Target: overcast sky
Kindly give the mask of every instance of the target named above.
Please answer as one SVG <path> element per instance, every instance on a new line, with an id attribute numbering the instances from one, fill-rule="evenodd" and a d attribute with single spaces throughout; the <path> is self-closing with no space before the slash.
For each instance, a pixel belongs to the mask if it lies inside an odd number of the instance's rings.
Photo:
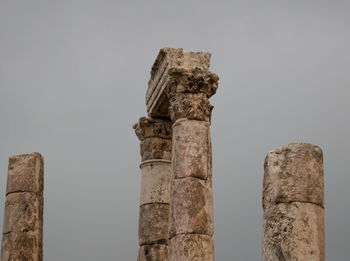
<path id="1" fill-rule="evenodd" d="M 188 51 L 208 51 L 212 53 L 211 70 L 220 76 L 218 92 L 210 99 L 213 106 L 212 127 L 216 260 L 261 260 L 261 198 L 264 157 L 268 151 L 294 141 L 306 141 L 320 146 L 324 152 L 325 178 L 326 258 L 333 261 L 348 260 L 350 255 L 350 119 L 350 1 L 295 0 L 237 1 L 83 1 L 63 0 L 57 1 L 1 0 L 0 6 L 0 217 L 2 222 L 9 155 L 39 151 L 45 158 L 45 170 L 44 260 L 52 261 L 136 260 L 138 247 L 137 240 L 140 169 L 139 142 L 132 129 L 132 124 L 146 114 L 145 95 L 152 65 L 161 47 L 180 47 Z"/>

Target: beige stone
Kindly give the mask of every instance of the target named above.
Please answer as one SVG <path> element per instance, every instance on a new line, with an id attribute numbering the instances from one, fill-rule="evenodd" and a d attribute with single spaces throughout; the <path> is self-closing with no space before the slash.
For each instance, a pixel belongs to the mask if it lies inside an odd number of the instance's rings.
<path id="1" fill-rule="evenodd" d="M 263 206 L 265 207 L 272 204 L 295 202 L 308 202 L 316 204 L 322 207 L 324 206 L 324 201 L 323 164 L 322 150 L 318 147 L 308 143 L 292 143 L 287 146 L 282 147 L 268 153 L 266 157 L 264 167 L 265 171 L 263 189 Z"/>
<path id="2" fill-rule="evenodd" d="M 171 160 L 171 152 L 172 148 L 171 141 L 172 140 L 154 137 L 152 138 L 147 138 L 141 142 L 140 147 L 141 145 L 141 153 L 142 161 L 154 159 L 160 159 Z"/>
<path id="3" fill-rule="evenodd" d="M 9 163 L 7 185 L 7 190 L 6 194 L 17 192 L 40 192 L 43 190 L 44 178 L 43 160 L 42 156 L 38 153 L 30 153 L 32 154 L 27 154 L 12 156 L 9 159 Z"/>
<path id="4" fill-rule="evenodd" d="M 281 203 L 277 205 L 270 205 L 265 210 L 263 218 L 263 261 L 325 261 L 324 244 L 324 219 L 323 208 L 317 205 L 310 203 L 305 203 L 295 202 L 293 203 Z"/>
<path id="5" fill-rule="evenodd" d="M 12 233 L 4 234 L 2 238 L 1 253 L 1 261 L 42 261 L 42 241 L 39 241 L 37 233 L 29 232 L 14 232 Z"/>
<path id="6" fill-rule="evenodd" d="M 164 204 L 154 203 L 152 204 L 148 204 L 140 206 L 139 227 L 139 245 L 154 244 L 168 244 L 168 240 L 169 208 L 169 204 Z"/>
<path id="7" fill-rule="evenodd" d="M 211 237 L 206 235 L 192 234 L 180 234 L 170 239 L 169 244 L 169 261 L 201 261 L 214 260 L 214 241 Z"/>
<path id="8" fill-rule="evenodd" d="M 21 192 L 19 193 L 15 193 L 9 194 L 6 198 L 5 206 L 4 217 L 3 233 L 15 232 L 32 231 L 39 229 L 39 225 L 38 221 L 41 219 L 39 208 L 43 208 L 39 204 L 38 199 L 34 193 Z"/>
<path id="9" fill-rule="evenodd" d="M 149 160 L 141 164 L 142 175 L 140 201 L 140 206 L 145 204 L 154 203 L 165 203 L 170 204 L 170 182 L 171 166 L 171 162 L 169 161 Z"/>
<path id="10" fill-rule="evenodd" d="M 139 248 L 138 261 L 165 261 L 167 260 L 168 252 L 168 246 L 163 244 L 155 244 L 151 245 L 146 245 L 142 246 Z"/>
<path id="11" fill-rule="evenodd" d="M 147 113 L 153 117 L 168 117 L 169 115 L 168 109 L 169 105 L 169 102 L 167 98 L 167 89 L 173 82 L 173 78 L 180 79 L 179 75 L 173 75 L 178 71 L 181 72 L 185 72 L 194 70 L 207 72 L 209 68 L 210 57 L 210 53 L 200 52 L 184 52 L 183 49 L 167 48 L 160 49 L 160 51 L 152 68 L 151 74 L 151 78 L 149 82 L 146 97 Z M 193 80 L 191 78 L 185 80 Z"/>
<path id="12" fill-rule="evenodd" d="M 206 180 L 211 173 L 211 164 L 210 160 L 211 156 L 210 145 L 209 123 L 203 121 L 191 120 L 187 120 L 179 120 L 173 125 L 174 133 L 174 150 L 179 153 L 174 153 L 174 156 L 172 160 L 174 172 L 174 178 L 195 177 Z"/>
<path id="13" fill-rule="evenodd" d="M 177 234 L 191 233 L 195 233 L 209 235 L 213 235 L 213 204 L 211 184 L 209 181 L 200 180 L 200 179 L 189 177 L 188 178 L 176 179 L 172 181 L 171 203 L 170 205 L 171 209 L 170 213 L 170 231 L 169 237 L 173 237 Z"/>

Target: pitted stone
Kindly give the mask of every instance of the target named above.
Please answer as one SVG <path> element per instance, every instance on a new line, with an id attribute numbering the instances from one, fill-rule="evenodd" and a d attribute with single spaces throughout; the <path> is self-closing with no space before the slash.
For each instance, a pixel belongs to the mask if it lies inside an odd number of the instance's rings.
<path id="1" fill-rule="evenodd" d="M 271 205 L 266 207 L 263 217 L 263 261 L 325 261 L 324 244 L 324 211 L 320 206 L 310 203 L 305 203 L 295 202 L 293 203 L 281 203 L 277 205 Z"/>
<path id="2" fill-rule="evenodd" d="M 160 244 L 168 244 L 168 234 L 169 212 L 169 204 L 164 204 L 154 203 L 152 204 L 148 204 L 140 206 L 139 227 L 139 245 Z"/>
<path id="3" fill-rule="evenodd" d="M 165 203 L 170 204 L 170 185 L 171 163 L 169 160 L 168 162 L 162 161 L 156 161 L 155 160 L 142 163 L 141 168 L 142 171 L 140 201 L 140 205 L 152 203 Z"/>
<path id="4" fill-rule="evenodd" d="M 163 244 L 154 244 L 150 245 L 144 245 L 139 248 L 138 261 L 166 261 L 168 256 L 168 246 Z"/>
<path id="5" fill-rule="evenodd" d="M 212 237 L 206 235 L 190 234 L 180 234 L 170 239 L 169 246 L 169 261 L 203 261 L 214 260 L 214 241 Z"/>
<path id="6" fill-rule="evenodd" d="M 17 192 L 39 192 L 43 190 L 44 177 L 43 176 L 43 160 L 42 156 L 38 153 L 30 153 L 32 154 L 27 154 L 12 156 L 9 159 L 8 177 L 7 184 L 7 189 L 6 194 Z"/>
<path id="7" fill-rule="evenodd" d="M 287 146 L 282 147 L 268 153 L 265 160 L 264 169 L 265 169 L 263 191 L 263 206 L 265 207 L 272 204 L 285 203 L 298 201 L 299 202 L 307 202 L 316 204 L 323 207 L 324 205 L 323 161 L 322 150 L 318 147 L 308 143 L 292 143 Z"/>
<path id="8" fill-rule="evenodd" d="M 206 179 L 211 178 L 211 152 L 210 150 L 211 146 L 210 138 L 209 123 L 202 121 L 182 119 L 176 122 L 173 127 L 174 129 L 174 149 L 179 152 L 174 155 L 172 161 L 174 170 L 173 174 L 174 178 L 194 177 L 206 180 Z"/>
<path id="9" fill-rule="evenodd" d="M 170 238 L 178 234 L 192 233 L 203 234 L 212 236 L 214 230 L 213 225 L 213 203 L 211 182 L 198 179 L 196 178 L 189 177 L 185 178 L 177 179 L 172 180 L 171 201 L 170 208 L 171 206 L 170 217 L 170 227 L 169 236 Z"/>

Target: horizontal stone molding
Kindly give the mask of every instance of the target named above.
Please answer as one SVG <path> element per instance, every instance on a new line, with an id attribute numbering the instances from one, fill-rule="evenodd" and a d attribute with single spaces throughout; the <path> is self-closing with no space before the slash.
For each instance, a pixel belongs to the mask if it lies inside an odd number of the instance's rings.
<path id="1" fill-rule="evenodd" d="M 152 164 L 156 164 L 158 163 L 163 164 L 161 163 L 166 164 L 171 164 L 172 161 L 171 160 L 159 159 L 149 159 L 151 160 L 146 160 L 141 162 L 139 166 L 141 170 L 143 166 L 145 165 Z"/>

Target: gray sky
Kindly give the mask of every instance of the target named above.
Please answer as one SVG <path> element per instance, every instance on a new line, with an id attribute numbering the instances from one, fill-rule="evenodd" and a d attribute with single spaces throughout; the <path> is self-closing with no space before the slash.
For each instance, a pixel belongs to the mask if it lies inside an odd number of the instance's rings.
<path id="1" fill-rule="evenodd" d="M 130 126 L 146 113 L 145 96 L 151 67 L 161 47 L 181 47 L 188 51 L 208 51 L 212 53 L 211 70 L 220 76 L 219 89 L 210 101 L 214 106 L 212 126 L 216 260 L 261 260 L 261 195 L 263 175 L 263 162 L 267 151 L 294 141 L 308 141 L 323 148 L 325 162 L 326 232 L 326 255 L 328 260 L 348 260 L 350 253 L 350 189 L 350 120 L 350 64 L 350 1 L 299 0 L 253 1 L 89 1 L 31 1 L 1 0 L 0 7 L 0 216 L 2 220 L 9 155 L 39 151 L 45 157 L 45 192 L 44 259 L 52 261 L 136 260 L 138 207 L 140 185 L 139 154 L 139 142 Z"/>

